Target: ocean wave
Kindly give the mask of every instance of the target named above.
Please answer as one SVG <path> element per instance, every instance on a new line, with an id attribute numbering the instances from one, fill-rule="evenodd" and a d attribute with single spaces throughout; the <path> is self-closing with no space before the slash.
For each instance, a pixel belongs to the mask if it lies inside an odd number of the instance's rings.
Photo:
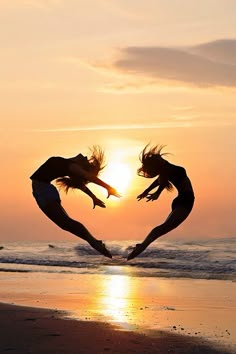
<path id="1" fill-rule="evenodd" d="M 159 242 L 145 250 L 140 256 L 131 261 L 127 262 L 126 258 L 132 247 L 128 246 L 128 242 L 111 242 L 108 247 L 114 256 L 112 260 L 107 259 L 99 254 L 86 243 L 81 242 L 76 244 L 68 242 L 58 243 L 30 243 L 4 244 L 0 254 L 0 272 L 30 272 L 85 273 L 128 274 L 131 276 L 188 278 L 201 279 L 211 279 L 236 280 L 236 262 L 234 241 L 223 241 L 225 242 L 212 241 L 191 243 L 177 242 Z"/>

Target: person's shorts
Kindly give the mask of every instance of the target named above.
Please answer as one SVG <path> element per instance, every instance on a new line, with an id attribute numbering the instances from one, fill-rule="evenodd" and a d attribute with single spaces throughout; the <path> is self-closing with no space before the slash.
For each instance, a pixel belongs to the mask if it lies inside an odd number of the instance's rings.
<path id="1" fill-rule="evenodd" d="M 42 209 L 46 207 L 48 203 L 52 201 L 60 203 L 61 202 L 60 197 L 58 191 L 55 186 L 50 183 L 40 182 L 42 181 L 33 180 L 32 183 L 32 192 L 35 199 L 40 208 Z"/>
<path id="2" fill-rule="evenodd" d="M 173 200 L 172 205 L 172 210 L 176 209 L 178 207 L 184 207 L 190 211 L 191 211 L 194 203 L 194 197 L 193 193 L 189 192 L 182 192 Z"/>

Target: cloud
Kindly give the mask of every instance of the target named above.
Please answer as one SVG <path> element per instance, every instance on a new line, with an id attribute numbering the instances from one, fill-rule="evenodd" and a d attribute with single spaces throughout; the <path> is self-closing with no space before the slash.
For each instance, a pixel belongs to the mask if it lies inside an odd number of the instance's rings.
<path id="1" fill-rule="evenodd" d="M 132 124 L 108 125 L 86 126 L 62 127 L 60 128 L 36 129 L 30 131 L 37 133 L 67 132 L 84 131 L 105 131 L 126 130 L 134 130 L 155 129 L 165 128 L 182 127 L 188 127 L 192 124 L 191 123 L 174 121 L 170 122 L 163 121 L 155 124 Z"/>
<path id="2" fill-rule="evenodd" d="M 192 53 L 201 55 L 211 60 L 228 64 L 236 65 L 236 40 L 230 39 L 232 40 L 220 40 L 207 43 L 198 45 L 189 49 Z"/>
<path id="3" fill-rule="evenodd" d="M 231 87 L 236 87 L 236 40 L 227 40 L 225 39 L 198 45 L 197 46 L 181 48 L 169 47 L 127 47 L 120 50 L 120 58 L 113 61 L 113 68 L 123 73 L 137 75 L 139 74 L 145 77 L 150 77 L 158 81 L 167 81 L 178 82 L 184 84 L 202 87 L 214 86 Z"/>
<path id="4" fill-rule="evenodd" d="M 225 121 L 227 120 L 212 121 L 212 119 L 205 120 L 197 119 L 199 115 L 172 115 L 168 121 L 163 120 L 158 123 L 135 124 L 105 125 L 83 126 L 74 126 L 55 128 L 35 129 L 31 129 L 30 132 L 35 133 L 59 133 L 82 132 L 110 131 L 147 130 L 163 129 L 174 128 L 179 128 L 200 127 L 223 126 L 235 126 L 235 122 Z"/>

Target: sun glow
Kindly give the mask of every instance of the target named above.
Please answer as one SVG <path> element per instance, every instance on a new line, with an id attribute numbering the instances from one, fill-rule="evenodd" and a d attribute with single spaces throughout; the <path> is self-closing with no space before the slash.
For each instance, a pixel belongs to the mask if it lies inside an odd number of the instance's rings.
<path id="1" fill-rule="evenodd" d="M 122 162 L 111 162 L 106 166 L 102 175 L 102 179 L 113 187 L 116 188 L 119 193 L 124 193 L 127 189 L 130 183 L 132 176 L 131 170 L 129 166 L 126 164 Z"/>

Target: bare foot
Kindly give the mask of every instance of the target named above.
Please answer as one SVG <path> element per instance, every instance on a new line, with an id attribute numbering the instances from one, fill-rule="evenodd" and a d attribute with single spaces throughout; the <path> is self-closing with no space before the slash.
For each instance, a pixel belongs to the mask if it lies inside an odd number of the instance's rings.
<path id="1" fill-rule="evenodd" d="M 112 258 L 112 255 L 111 254 L 107 249 L 105 245 L 101 240 L 95 240 L 97 239 L 90 241 L 89 243 L 93 248 L 106 257 L 111 258 Z"/>
<path id="2" fill-rule="evenodd" d="M 136 244 L 136 245 L 131 253 L 128 255 L 127 260 L 130 260 L 136 257 L 146 249 L 146 245 L 145 247 L 142 243 L 140 244 Z"/>

